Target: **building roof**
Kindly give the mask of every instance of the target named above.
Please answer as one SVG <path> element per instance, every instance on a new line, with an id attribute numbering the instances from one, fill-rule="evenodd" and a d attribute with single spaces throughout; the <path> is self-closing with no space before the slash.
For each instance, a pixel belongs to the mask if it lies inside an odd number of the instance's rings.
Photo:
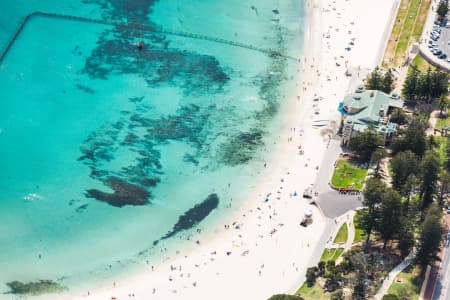
<path id="1" fill-rule="evenodd" d="M 390 107 L 402 107 L 404 101 L 391 99 L 391 97 L 382 91 L 372 90 L 366 90 L 359 88 L 352 94 L 344 97 L 343 106 L 346 112 L 345 120 L 347 124 L 353 124 L 353 129 L 357 131 L 363 131 L 367 126 L 372 125 L 376 127 L 378 131 L 390 131 L 395 130 L 396 126 L 388 124 L 389 123 L 385 117 L 387 114 Z"/>
<path id="2" fill-rule="evenodd" d="M 364 91 L 350 95 L 344 98 L 344 106 L 348 113 L 347 120 L 351 121 L 354 123 L 364 124 L 371 123 L 377 123 L 380 116 L 383 116 L 387 114 L 390 104 L 389 106 L 390 99 L 388 95 L 380 91 L 372 90 L 364 90 Z"/>
<path id="3" fill-rule="evenodd" d="M 390 98 L 389 101 L 389 105 L 390 107 L 401 108 L 399 109 L 403 108 L 404 102 L 403 100 Z"/>
<path id="4" fill-rule="evenodd" d="M 344 106 L 347 108 L 352 108 L 360 110 L 365 108 L 369 106 L 369 100 L 367 97 L 363 97 L 363 93 L 356 93 L 351 95 L 347 95 L 344 99 Z"/>

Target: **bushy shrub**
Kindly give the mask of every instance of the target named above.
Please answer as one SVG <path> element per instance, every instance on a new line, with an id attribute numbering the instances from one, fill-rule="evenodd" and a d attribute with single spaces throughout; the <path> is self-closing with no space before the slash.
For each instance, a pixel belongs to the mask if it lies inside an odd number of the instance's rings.
<path id="1" fill-rule="evenodd" d="M 397 295 L 393 294 L 387 294 L 383 296 L 382 300 L 400 300 L 400 299 Z"/>
<path id="2" fill-rule="evenodd" d="M 330 300 L 344 300 L 344 295 L 343 290 L 337 290 L 333 292 L 330 297 Z"/>
<path id="3" fill-rule="evenodd" d="M 318 268 L 316 267 L 311 267 L 307 269 L 306 276 L 306 282 L 308 287 L 310 287 L 314 285 L 317 276 L 318 270 Z"/>

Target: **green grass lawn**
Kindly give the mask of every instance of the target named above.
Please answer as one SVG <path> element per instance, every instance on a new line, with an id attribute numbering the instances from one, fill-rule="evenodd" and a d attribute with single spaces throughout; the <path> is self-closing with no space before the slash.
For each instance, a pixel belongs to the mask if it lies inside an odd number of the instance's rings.
<path id="1" fill-rule="evenodd" d="M 395 21 L 387 46 L 383 61 L 383 66 L 387 68 L 401 65 L 404 61 L 407 53 L 406 52 L 409 46 L 413 43 L 419 41 L 421 36 L 431 2 L 431 0 L 402 0 Z"/>
<path id="2" fill-rule="evenodd" d="M 435 70 L 436 68 L 427 62 L 420 53 L 416 55 L 412 62 L 413 65 L 420 71 L 424 73 L 427 72 L 428 68 L 431 68 L 431 70 Z M 408 72 L 411 72 L 412 68 L 413 67 L 409 67 Z"/>
<path id="3" fill-rule="evenodd" d="M 401 34 L 397 44 L 395 55 L 395 59 L 396 65 L 403 64 L 404 60 L 408 46 L 412 42 L 411 38 L 413 31 L 415 23 L 416 18 L 419 10 L 420 4 L 419 6 L 420 0 L 411 0 L 409 3 L 409 8 L 404 20 L 405 20 L 403 26 Z"/>
<path id="4" fill-rule="evenodd" d="M 331 261 L 336 261 L 342 254 L 344 250 L 343 248 L 334 248 L 330 249 L 324 249 L 324 251 L 321 256 L 320 261 L 326 261 L 324 262 Z"/>
<path id="5" fill-rule="evenodd" d="M 301 295 L 304 299 L 313 300 L 326 300 L 330 299 L 330 293 L 324 291 L 317 283 L 311 287 L 308 287 L 305 282 L 296 293 L 296 295 Z"/>
<path id="6" fill-rule="evenodd" d="M 435 136 L 434 138 L 438 145 L 437 146 L 437 152 L 439 156 L 439 160 L 442 167 L 443 167 L 446 161 L 446 150 L 448 139 L 447 137 Z"/>
<path id="7" fill-rule="evenodd" d="M 436 128 L 440 128 L 439 129 L 443 127 L 450 126 L 450 118 L 447 113 L 447 116 L 442 118 L 440 116 L 437 120 L 436 124 Z"/>
<path id="8" fill-rule="evenodd" d="M 364 210 L 357 210 L 353 220 L 355 229 L 355 232 L 354 243 L 360 242 L 364 242 L 365 240 L 365 235 L 364 231 L 361 227 L 359 219 L 363 211 Z"/>
<path id="9" fill-rule="evenodd" d="M 359 166 L 345 159 L 340 159 L 337 163 L 333 174 L 331 182 L 334 187 L 339 188 L 352 188 L 360 190 L 362 189 L 367 173 L 367 169 L 359 167 Z"/>
<path id="10" fill-rule="evenodd" d="M 431 4 L 431 0 L 425 0 L 421 2 L 421 6 L 419 12 L 413 32 L 413 37 L 415 41 L 419 41 L 425 24 L 429 9 Z"/>
<path id="11" fill-rule="evenodd" d="M 400 296 L 405 290 L 410 296 L 408 299 L 414 300 L 419 299 L 420 290 L 422 282 L 422 280 L 417 280 L 416 278 L 419 272 L 418 267 L 409 266 L 395 278 L 393 282 L 388 291 L 389 294 L 394 294 Z"/>
<path id="12" fill-rule="evenodd" d="M 339 230 L 334 240 L 334 243 L 344 243 L 347 241 L 348 237 L 348 227 L 347 223 L 344 223 L 339 229 Z"/>
<path id="13" fill-rule="evenodd" d="M 397 45 L 397 42 L 402 30 L 408 10 L 409 4 L 409 0 L 402 0 L 400 4 L 399 10 L 398 10 L 395 22 L 393 26 L 391 34 L 389 38 L 385 54 L 384 53 L 383 66 L 386 67 L 393 67 L 392 62 L 389 60 L 394 57 Z"/>

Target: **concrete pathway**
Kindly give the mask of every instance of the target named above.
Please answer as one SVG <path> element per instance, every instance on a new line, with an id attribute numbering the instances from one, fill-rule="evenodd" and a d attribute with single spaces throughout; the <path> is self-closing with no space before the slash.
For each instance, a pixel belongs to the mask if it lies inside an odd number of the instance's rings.
<path id="1" fill-rule="evenodd" d="M 392 283 L 398 274 L 404 270 L 404 269 L 410 265 L 413 256 L 413 252 L 411 252 L 407 257 L 388 274 L 384 280 L 382 285 L 374 297 L 374 299 L 378 300 L 382 299 L 385 294 L 387 294 L 387 292 Z"/>
<path id="2" fill-rule="evenodd" d="M 335 230 L 330 237 L 327 244 L 329 246 L 326 248 L 344 248 L 344 252 L 351 248 L 352 245 L 354 240 L 355 234 L 355 230 L 353 222 L 353 218 L 355 214 L 355 210 L 353 210 L 335 219 L 335 224 L 337 225 Z M 334 243 L 334 240 L 339 231 L 339 230 L 343 224 L 347 224 L 348 231 L 348 235 L 347 240 L 345 243 Z"/>
<path id="3" fill-rule="evenodd" d="M 352 246 L 354 241 L 355 235 L 355 229 L 353 220 L 356 213 L 355 211 L 352 211 L 347 214 L 348 218 L 347 217 L 348 233 L 348 237 L 347 241 L 344 245 L 344 251 L 345 251 L 349 250 Z"/>
<path id="4" fill-rule="evenodd" d="M 428 282 L 427 283 L 423 299 L 428 300 L 430 299 L 435 300 L 443 299 L 448 300 L 450 299 L 450 294 L 448 291 L 450 288 L 450 237 L 449 229 L 450 227 L 450 214 L 446 214 L 444 217 L 446 236 L 442 245 L 440 255 L 441 261 L 436 262 L 435 266 L 431 270 Z"/>
<path id="5" fill-rule="evenodd" d="M 328 248 L 342 248 L 344 249 L 344 253 L 350 249 L 351 249 L 355 236 L 355 229 L 353 221 L 354 216 L 356 212 L 353 210 L 340 217 L 337 222 L 339 222 L 339 226 L 337 226 L 337 230 L 334 234 L 334 236 L 331 243 L 332 243 Z M 333 243 L 333 242 L 339 230 L 343 224 L 347 224 L 348 231 L 348 235 L 347 240 L 345 243 Z M 342 254 L 336 261 L 336 265 L 342 262 L 343 258 Z"/>

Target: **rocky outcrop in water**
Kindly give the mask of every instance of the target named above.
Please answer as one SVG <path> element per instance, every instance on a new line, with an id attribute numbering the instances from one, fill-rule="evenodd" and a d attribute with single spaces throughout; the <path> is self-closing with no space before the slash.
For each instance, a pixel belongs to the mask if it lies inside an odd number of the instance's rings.
<path id="1" fill-rule="evenodd" d="M 132 184 L 128 183 L 121 179 L 116 177 L 110 177 L 105 180 L 105 184 L 115 191 L 112 193 L 103 192 L 99 190 L 95 189 L 89 189 L 85 195 L 90 198 L 94 198 L 100 201 L 106 202 L 112 206 L 121 207 L 127 205 L 145 205 L 149 203 L 148 197 L 149 199 L 150 194 L 145 188 Z"/>
<path id="2" fill-rule="evenodd" d="M 213 210 L 217 208 L 219 203 L 219 198 L 217 194 L 213 193 L 208 196 L 204 201 L 196 205 L 192 208 L 187 211 L 179 217 L 178 221 L 168 233 L 164 236 L 152 244 L 156 245 L 160 241 L 171 237 L 184 230 L 190 229 L 197 225 L 210 214 Z"/>

